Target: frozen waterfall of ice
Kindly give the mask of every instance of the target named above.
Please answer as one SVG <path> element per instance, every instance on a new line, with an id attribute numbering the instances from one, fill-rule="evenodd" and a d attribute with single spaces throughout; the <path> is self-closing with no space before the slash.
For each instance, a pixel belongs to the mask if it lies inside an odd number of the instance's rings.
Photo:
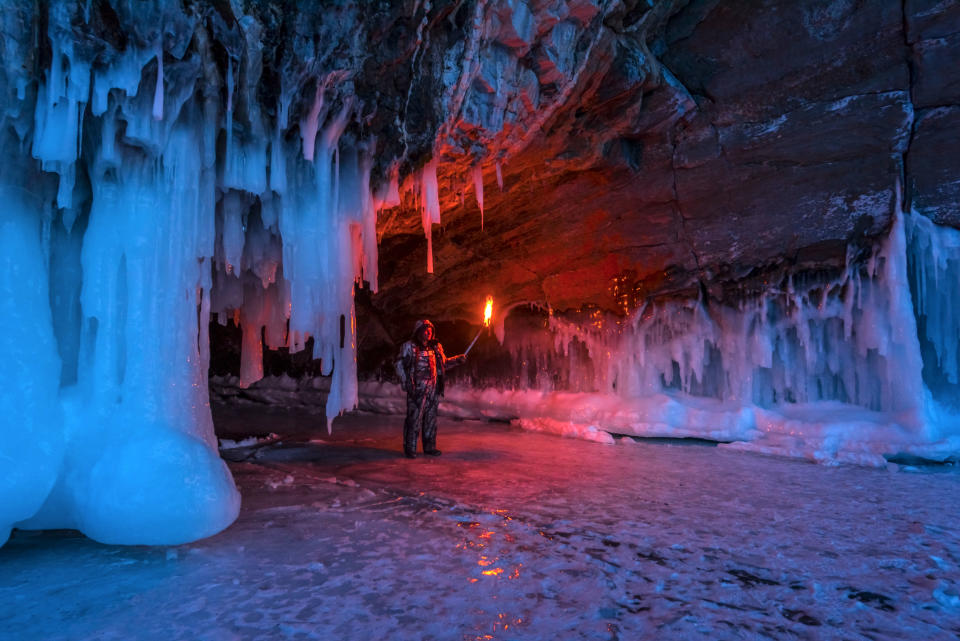
<path id="1" fill-rule="evenodd" d="M 331 419 L 357 403 L 354 285 L 365 280 L 376 289 L 376 201 L 370 186 L 373 145 L 344 132 L 359 112 L 342 74 L 302 79 L 317 91 L 303 122 L 287 122 L 294 87 L 281 90 L 276 118 L 261 113 L 257 103 L 261 50 L 253 24 L 243 19 L 247 46 L 229 50 L 225 69 L 216 69 L 207 32 L 170 4 L 116 7 L 119 21 L 133 21 L 132 12 L 149 13 L 153 25 L 175 17 L 182 32 L 146 30 L 147 43 L 134 37 L 115 55 L 89 60 L 97 51 L 74 45 L 74 26 L 85 20 L 78 3 L 55 1 L 45 5 L 47 32 L 32 34 L 34 21 L 16 6 L 2 18 L 7 45 L 0 75 L 0 100 L 5 101 L 0 134 L 0 194 L 4 194 L 0 222 L 0 318 L 8 329 L 0 341 L 0 405 L 4 418 L 0 448 L 0 541 L 12 528 L 76 528 L 102 542 L 174 544 L 208 536 L 228 526 L 238 515 L 240 500 L 227 466 L 218 457 L 208 402 L 208 318 L 236 318 L 243 329 L 243 380 L 248 384 L 262 377 L 262 345 L 302 350 L 312 337 L 313 350 L 333 380 L 326 411 Z M 39 37 L 50 41 L 52 60 L 35 83 L 32 44 Z"/>

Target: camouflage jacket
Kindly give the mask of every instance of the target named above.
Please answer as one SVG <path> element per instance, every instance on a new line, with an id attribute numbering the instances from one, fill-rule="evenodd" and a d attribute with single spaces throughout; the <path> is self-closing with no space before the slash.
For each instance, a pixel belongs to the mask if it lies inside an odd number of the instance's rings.
<path id="1" fill-rule="evenodd" d="M 465 362 L 467 356 L 463 355 L 447 358 L 440 343 L 433 341 L 424 348 L 412 340 L 404 343 L 401 348 L 400 355 L 395 364 L 396 372 L 400 380 L 401 386 L 409 393 L 413 392 L 416 388 L 436 385 L 438 394 L 442 396 L 444 391 L 444 374 L 447 369 Z"/>

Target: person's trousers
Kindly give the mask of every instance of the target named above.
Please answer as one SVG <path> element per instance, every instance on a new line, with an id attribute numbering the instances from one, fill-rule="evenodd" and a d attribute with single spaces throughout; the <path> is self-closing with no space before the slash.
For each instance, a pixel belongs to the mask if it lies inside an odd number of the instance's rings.
<path id="1" fill-rule="evenodd" d="M 419 386 L 407 394 L 407 410 L 404 425 L 404 449 L 406 453 L 416 453 L 418 438 L 422 430 L 423 448 L 425 452 L 436 448 L 438 397 L 436 385 L 430 385 L 423 387 Z"/>

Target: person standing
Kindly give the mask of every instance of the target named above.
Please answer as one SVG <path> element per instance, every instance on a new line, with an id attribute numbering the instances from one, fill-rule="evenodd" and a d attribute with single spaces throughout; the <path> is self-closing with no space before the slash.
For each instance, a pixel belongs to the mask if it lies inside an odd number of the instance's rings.
<path id="1" fill-rule="evenodd" d="M 430 456 L 438 456 L 442 453 L 436 446 L 438 403 L 444 392 L 444 375 L 446 370 L 467 361 L 465 354 L 447 358 L 440 343 L 436 340 L 434 325 L 428 320 L 418 320 L 415 326 L 412 338 L 402 345 L 400 355 L 396 362 L 396 370 L 402 387 L 406 392 L 407 403 L 403 442 L 405 456 L 412 459 L 417 457 L 418 438 L 422 430 L 423 453 Z"/>

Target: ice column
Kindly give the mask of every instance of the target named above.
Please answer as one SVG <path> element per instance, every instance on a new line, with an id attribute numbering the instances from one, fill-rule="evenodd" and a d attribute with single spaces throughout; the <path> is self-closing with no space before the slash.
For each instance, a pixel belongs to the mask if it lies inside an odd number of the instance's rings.
<path id="1" fill-rule="evenodd" d="M 41 246 L 41 225 L 38 215 L 39 201 L 17 187 L 8 185 L 0 187 L 3 205 L 0 209 L 0 320 L 5 328 L 0 334 L 0 465 L 0 546 L 7 540 L 11 526 L 35 514 L 48 495 L 59 473 L 64 451 L 63 418 L 58 399 L 58 382 L 60 378 L 60 361 L 54 336 L 47 287 L 47 273 Z"/>
<path id="2" fill-rule="evenodd" d="M 960 231 L 936 225 L 927 217 L 915 213 L 906 217 L 909 276 L 923 357 L 923 378 L 936 402 L 951 414 L 956 414 L 960 408 L 960 313 L 956 301 L 956 293 L 960 288 Z"/>
<path id="3" fill-rule="evenodd" d="M 209 262 L 213 239 L 212 171 L 202 165 L 196 150 L 197 133 L 193 127 L 177 125 L 172 132 L 160 161 L 129 152 L 121 170 L 92 173 L 93 198 L 82 253 L 83 284 L 80 298 L 83 313 L 78 385 L 64 393 L 67 452 L 58 484 L 39 513 L 23 525 L 27 527 L 75 527 L 99 541 L 114 543 L 179 543 L 211 535 L 229 525 L 239 512 L 239 497 L 229 472 L 216 451 L 206 391 L 207 353 L 206 339 L 210 284 Z"/>
<path id="4" fill-rule="evenodd" d="M 2 402 L 21 434 L 32 436 L 44 457 L 30 460 L 31 478 L 7 474 L 1 504 L 13 508 L 0 514 L 0 528 L 9 528 L 11 518 L 22 528 L 75 528 L 100 541 L 112 543 L 179 543 L 211 535 L 229 525 L 239 512 L 239 496 L 227 467 L 219 458 L 213 433 L 207 394 L 207 317 L 210 307 L 211 265 L 214 243 L 214 149 L 204 148 L 206 128 L 212 127 L 193 100 L 193 78 L 182 73 L 172 86 L 164 75 L 162 50 L 141 51 L 133 44 L 95 73 L 90 118 L 84 105 L 90 93 L 90 65 L 72 51 L 71 4 L 56 2 L 50 4 L 49 33 L 54 60 L 38 88 L 30 151 L 42 169 L 59 173 L 58 213 L 51 215 L 50 203 L 5 198 L 2 279 L 10 278 L 0 315 L 13 342 L 0 345 L 1 362 L 22 364 L 20 378 L 31 387 Z M 73 224 L 83 215 L 82 240 Z M 6 144 L 3 152 L 16 156 L 18 147 Z M 17 167 L 30 167 L 31 160 L 18 157 Z M 36 258 L 41 250 L 47 254 L 47 265 Z M 60 358 L 50 350 L 53 335 Z M 143 66 L 156 59 L 155 71 Z M 59 312 L 54 326 L 51 305 Z M 81 123 L 93 130 L 85 136 Z"/>

